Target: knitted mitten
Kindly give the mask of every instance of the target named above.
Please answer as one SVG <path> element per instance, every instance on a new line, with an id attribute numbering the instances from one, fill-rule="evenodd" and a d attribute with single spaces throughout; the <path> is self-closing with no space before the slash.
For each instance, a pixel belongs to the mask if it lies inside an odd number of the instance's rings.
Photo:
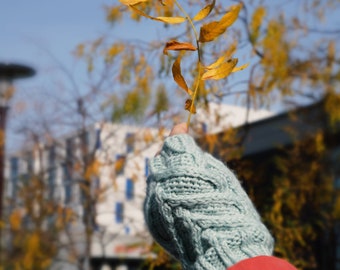
<path id="1" fill-rule="evenodd" d="M 145 220 L 154 239 L 176 258 L 181 261 L 183 269 L 207 270 L 216 269 L 225 269 L 244 259 L 261 255 L 271 255 L 273 248 L 273 240 L 267 229 L 261 221 L 259 216 L 253 205 L 234 174 L 222 163 L 200 149 L 189 135 L 182 134 L 168 137 L 165 141 L 161 152 L 150 163 L 150 174 L 147 180 L 147 193 L 144 205 Z"/>

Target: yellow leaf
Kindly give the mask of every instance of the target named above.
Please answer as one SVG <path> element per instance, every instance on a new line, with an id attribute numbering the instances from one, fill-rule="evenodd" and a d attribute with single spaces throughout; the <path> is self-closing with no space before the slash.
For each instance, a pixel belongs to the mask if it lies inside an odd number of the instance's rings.
<path id="1" fill-rule="evenodd" d="M 77 46 L 74 53 L 76 56 L 76 57 L 80 57 L 79 58 L 83 56 L 84 54 L 85 46 L 84 44 L 81 44 L 77 45 Z"/>
<path id="2" fill-rule="evenodd" d="M 33 233 L 32 235 L 28 236 L 27 243 L 27 248 L 28 252 L 25 254 L 24 261 L 26 265 L 28 265 L 32 266 L 36 255 L 39 251 L 40 247 L 40 238 L 38 234 L 39 233 Z M 28 268 L 30 268 L 29 266 Z"/>
<path id="3" fill-rule="evenodd" d="M 126 158 L 125 156 L 121 156 L 119 157 L 118 157 L 115 163 L 114 168 L 116 174 L 118 174 L 122 172 L 124 168 L 126 162 Z"/>
<path id="4" fill-rule="evenodd" d="M 222 79 L 228 76 L 232 71 L 236 65 L 238 61 L 237 57 L 232 59 L 229 59 L 227 62 L 223 63 L 219 66 L 217 68 L 211 69 L 207 71 L 203 74 L 201 79 L 204 80 L 212 79 L 213 80 L 217 80 Z"/>
<path id="5" fill-rule="evenodd" d="M 266 14 L 266 10 L 263 6 L 259 6 L 254 12 L 249 26 L 250 28 L 250 38 L 252 42 L 255 42 L 257 39 L 259 35 L 259 31 L 264 17 Z"/>
<path id="6" fill-rule="evenodd" d="M 227 28 L 231 26 L 236 20 L 238 17 L 240 11 L 242 7 L 242 4 L 239 4 L 231 6 L 229 11 L 224 15 L 220 21 L 220 22 L 222 26 Z"/>
<path id="7" fill-rule="evenodd" d="M 236 48 L 235 46 L 232 50 L 228 52 L 224 55 L 218 58 L 217 61 L 216 61 L 208 66 L 205 67 L 205 69 L 209 70 L 218 68 L 220 65 L 230 59 L 231 55 L 232 55 Z M 246 68 L 250 64 L 244 64 L 244 65 L 238 67 L 232 68 L 234 69 L 230 72 L 235 72 L 240 71 Z"/>
<path id="8" fill-rule="evenodd" d="M 168 50 L 178 50 L 176 51 L 182 50 L 195 51 L 198 49 L 190 43 L 184 42 L 179 42 L 175 40 L 170 40 L 172 41 L 167 42 L 163 50 L 163 54 L 167 55 Z"/>
<path id="9" fill-rule="evenodd" d="M 151 130 L 146 130 L 143 135 L 144 141 L 146 144 L 150 144 L 152 141 L 153 143 L 154 137 L 150 131 Z"/>
<path id="10" fill-rule="evenodd" d="M 172 67 L 172 71 L 173 77 L 176 83 L 190 95 L 192 95 L 192 91 L 189 89 L 185 80 L 181 73 L 181 67 L 180 65 L 181 61 L 181 57 L 178 57 L 174 63 Z"/>
<path id="11" fill-rule="evenodd" d="M 185 103 L 185 110 L 186 110 L 194 114 L 196 113 L 196 108 L 192 101 L 192 99 L 187 99 Z"/>
<path id="12" fill-rule="evenodd" d="M 214 21 L 204 25 L 200 28 L 200 32 L 199 41 L 202 42 L 207 42 L 212 41 L 219 36 L 224 33 L 226 29 L 221 28 L 218 21 Z"/>
<path id="13" fill-rule="evenodd" d="M 121 7 L 119 6 L 114 6 L 112 7 L 106 7 L 106 20 L 110 22 L 113 22 L 120 19 L 122 16 L 122 12 L 120 11 Z"/>
<path id="14" fill-rule="evenodd" d="M 182 23 L 187 20 L 185 19 L 187 18 L 181 17 L 151 17 L 152 19 L 160 21 L 171 24 L 177 24 Z"/>
<path id="15" fill-rule="evenodd" d="M 207 42 L 212 41 L 219 36 L 224 33 L 227 29 L 229 27 L 235 22 L 241 9 L 242 5 L 238 4 L 231 7 L 229 11 L 222 17 L 220 21 L 214 21 L 204 25 L 200 28 L 200 34 L 199 41 L 202 42 Z"/>
<path id="16" fill-rule="evenodd" d="M 100 163 L 98 160 L 94 160 L 92 163 L 87 166 L 84 177 L 86 180 L 90 180 L 92 176 L 97 176 L 99 175 Z"/>
<path id="17" fill-rule="evenodd" d="M 233 73 L 236 72 L 243 70 L 249 66 L 249 63 L 242 65 L 238 67 L 234 67 L 231 72 Z"/>
<path id="18" fill-rule="evenodd" d="M 218 142 L 218 139 L 216 134 L 206 134 L 204 138 L 208 146 L 209 152 L 213 152 L 213 150 L 216 146 Z"/>
<path id="19" fill-rule="evenodd" d="M 119 54 L 124 50 L 124 47 L 120 44 L 114 44 L 107 50 L 106 55 L 106 61 L 112 61 L 114 57 L 115 57 Z"/>
<path id="20" fill-rule="evenodd" d="M 336 49 L 334 40 L 331 40 L 328 45 L 328 58 L 330 61 L 334 61 L 336 53 Z"/>
<path id="21" fill-rule="evenodd" d="M 217 61 L 206 67 L 205 68 L 209 70 L 212 69 L 214 69 L 218 67 L 228 59 L 231 58 L 227 55 L 222 55 L 224 56 L 219 57 Z"/>
<path id="22" fill-rule="evenodd" d="M 187 20 L 183 17 L 154 17 L 149 15 L 138 9 L 132 5 L 130 5 L 130 9 L 131 8 L 140 15 L 150 19 L 167 23 L 172 24 L 176 24 L 181 23 Z"/>
<path id="23" fill-rule="evenodd" d="M 140 15 L 150 19 L 155 19 L 155 18 L 147 14 L 142 11 L 131 5 L 130 4 L 130 8 L 134 11 Z"/>
<path id="24" fill-rule="evenodd" d="M 119 0 L 122 4 L 127 5 L 136 5 L 143 2 L 147 2 L 149 0 Z"/>
<path id="25" fill-rule="evenodd" d="M 19 230 L 21 227 L 21 222 L 22 218 L 21 214 L 19 210 L 15 210 L 10 216 L 9 220 L 10 222 L 11 228 L 14 230 Z"/>
<path id="26" fill-rule="evenodd" d="M 158 132 L 158 137 L 160 138 L 164 138 L 165 134 L 165 130 L 166 131 L 164 126 L 160 126 L 162 127 L 159 127 Z"/>
<path id="27" fill-rule="evenodd" d="M 203 19 L 207 17 L 210 13 L 214 7 L 215 5 L 215 0 L 212 0 L 214 1 L 210 4 L 206 6 L 195 15 L 192 20 L 194 21 L 198 21 Z"/>

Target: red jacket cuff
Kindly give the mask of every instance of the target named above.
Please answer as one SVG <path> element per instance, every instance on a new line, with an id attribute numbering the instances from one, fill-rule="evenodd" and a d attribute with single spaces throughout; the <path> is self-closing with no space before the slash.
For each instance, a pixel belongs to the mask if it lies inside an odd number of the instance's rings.
<path id="1" fill-rule="evenodd" d="M 230 270 L 274 270 L 272 269 L 279 270 L 297 270 L 295 267 L 286 261 L 282 259 L 271 256 L 259 256 L 247 259 L 241 261 L 229 268 L 227 269 Z"/>

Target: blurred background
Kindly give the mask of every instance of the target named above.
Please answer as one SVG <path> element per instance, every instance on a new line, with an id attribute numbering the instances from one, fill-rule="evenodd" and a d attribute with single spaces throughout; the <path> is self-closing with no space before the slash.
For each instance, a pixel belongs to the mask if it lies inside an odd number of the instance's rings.
<path id="1" fill-rule="evenodd" d="M 186 101 L 192 97 L 174 77 L 173 64 L 181 56 L 181 76 L 190 91 L 197 89 L 196 104 L 197 112 L 191 116 L 190 131 L 201 147 L 232 167 L 238 176 L 276 240 L 275 255 L 287 259 L 299 269 L 340 269 L 339 189 L 340 185 L 339 148 L 340 95 L 339 84 L 340 4 L 339 0 L 239 1 L 135 1 L 134 10 L 126 5 L 129 1 L 37 1 L 31 2 L 10 1 L 0 3 L 1 46 L 0 55 L 0 199 L 1 237 L 0 250 L 2 269 L 180 269 L 180 265 L 152 240 L 145 226 L 142 211 L 149 162 L 174 124 L 187 120 L 189 113 L 185 108 Z M 238 62 L 236 66 L 249 65 L 238 73 L 232 69 L 220 80 L 199 80 L 202 70 L 222 57 Z M 200 36 L 201 27 L 232 13 L 235 7 L 241 7 L 236 20 L 219 36 L 204 42 Z M 175 24 L 161 22 L 156 18 L 184 16 L 179 4 L 191 19 L 206 6 L 212 8 L 209 15 L 191 24 L 187 22 Z M 170 39 L 199 46 L 199 51 L 162 51 Z"/>

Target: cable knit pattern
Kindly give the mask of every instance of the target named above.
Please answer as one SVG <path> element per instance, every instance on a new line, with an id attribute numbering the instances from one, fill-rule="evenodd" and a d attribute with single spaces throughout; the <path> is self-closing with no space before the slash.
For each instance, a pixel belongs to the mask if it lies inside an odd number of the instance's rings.
<path id="1" fill-rule="evenodd" d="M 169 137 L 165 140 L 162 150 L 150 163 L 150 174 L 147 180 L 147 193 L 144 205 L 145 219 L 151 233 L 157 242 L 182 263 L 183 269 L 202 270 L 223 270 L 244 259 L 261 255 L 271 255 L 273 248 L 273 239 L 269 232 L 262 222 L 252 203 L 235 176 L 225 165 L 200 149 L 189 135 L 181 134 Z"/>

